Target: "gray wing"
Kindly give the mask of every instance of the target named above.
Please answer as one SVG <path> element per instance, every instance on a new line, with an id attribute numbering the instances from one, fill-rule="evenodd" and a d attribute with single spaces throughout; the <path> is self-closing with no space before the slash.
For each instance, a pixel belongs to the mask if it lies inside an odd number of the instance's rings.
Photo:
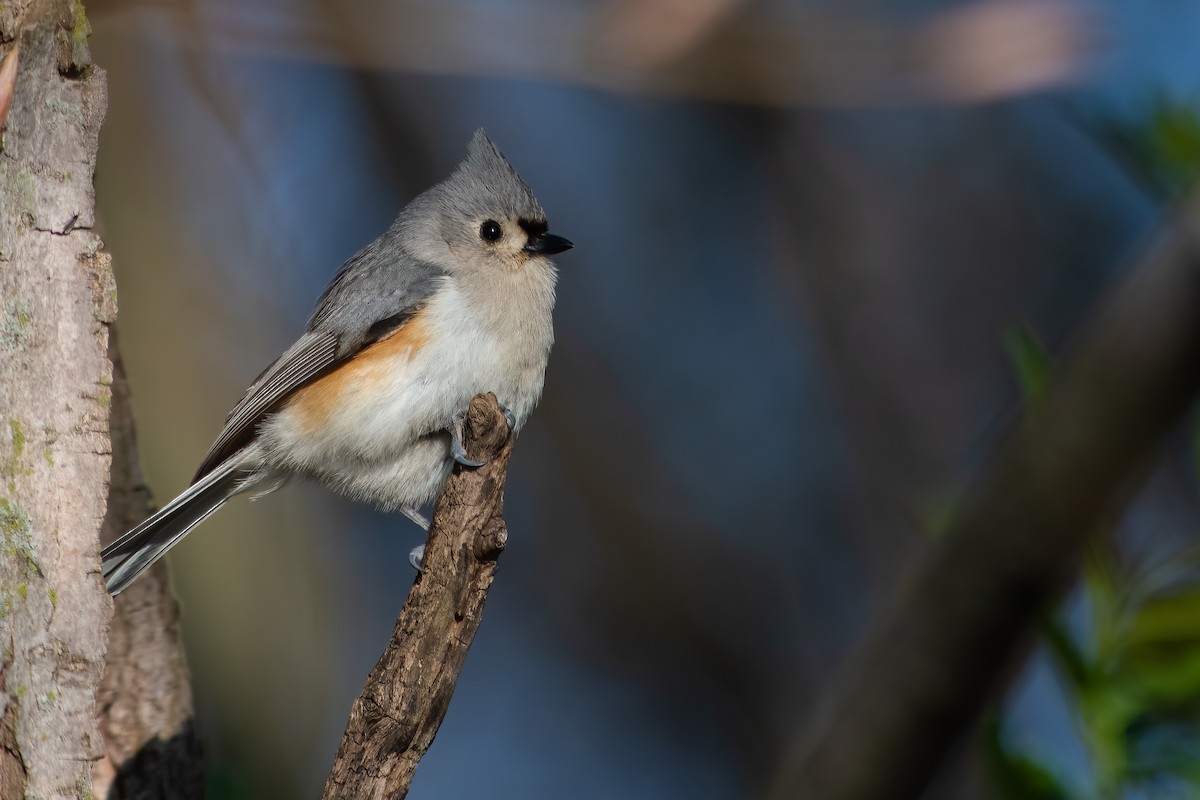
<path id="1" fill-rule="evenodd" d="M 258 377 L 230 413 L 223 429 L 205 457 L 194 478 L 193 484 L 247 444 L 252 437 L 261 418 L 290 393 L 314 378 L 336 363 L 339 346 L 338 336 L 330 333 L 316 334 L 310 332 L 304 335 Z"/>
<path id="2" fill-rule="evenodd" d="M 445 277 L 441 270 L 409 256 L 398 244 L 395 226 L 343 265 L 319 299 L 304 335 L 258 376 L 228 416 L 225 426 L 205 457 L 194 479 L 194 483 L 250 442 L 260 421 L 297 389 L 309 383 L 369 345 L 394 333 L 423 306 Z"/>
<path id="3" fill-rule="evenodd" d="M 310 332 L 329 331 L 345 336 L 362 335 L 391 317 L 422 305 L 447 277 L 442 270 L 424 261 L 414 258 L 401 243 L 402 237 L 399 220 L 386 233 L 343 265 L 319 298 L 307 328 Z"/>

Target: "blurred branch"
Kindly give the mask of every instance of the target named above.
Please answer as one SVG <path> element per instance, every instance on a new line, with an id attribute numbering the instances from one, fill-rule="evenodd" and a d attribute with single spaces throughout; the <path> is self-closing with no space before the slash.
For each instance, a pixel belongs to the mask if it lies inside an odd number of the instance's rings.
<path id="1" fill-rule="evenodd" d="M 770 797 L 851 800 L 918 797 L 1014 662 L 1044 609 L 1076 567 L 1081 549 L 1106 514 L 1117 511 L 1120 495 L 1140 476 L 1159 444 L 1184 416 L 1200 389 L 1200 206 L 1193 202 L 1182 214 L 1172 235 L 1152 252 L 1128 284 L 1092 318 L 1060 374 L 1052 379 L 1046 394 L 1011 433 L 956 516 L 943 541 L 916 566 L 890 610 L 844 673 L 845 679 L 808 726 L 778 776 Z"/>
<path id="2" fill-rule="evenodd" d="M 160 562 L 115 599 L 103 679 L 97 695 L 99 722 L 105 745 L 105 757 L 94 768 L 93 792 L 101 798 L 154 798 L 158 800 L 190 800 L 204 796 L 203 755 L 195 727 L 190 678 L 179 630 L 179 607 L 169 585 L 166 563 Z M 107 509 L 101 532 L 101 544 L 107 544 L 145 518 L 152 503 L 139 466 L 129 387 L 121 361 L 114 327 L 110 333 L 109 356 L 113 363 L 111 417 L 112 462 Z"/>
<path id="3" fill-rule="evenodd" d="M 628 0 L 567 4 L 532 1 L 498 4 L 409 0 L 385 5 L 352 3 L 342 12 L 353 26 L 339 31 L 302 5 L 206 2 L 201 13 L 204 35 L 174 36 L 172 26 L 145 24 L 157 14 L 179 13 L 171 6 L 145 0 L 99 7 L 96 25 L 142 36 L 170 36 L 171 45 L 332 63 L 373 69 L 546 81 L 662 96 L 762 105 L 887 106 L 934 102 L 979 102 L 1056 86 L 1079 79 L 1101 46 L 1099 18 L 1084 5 L 1066 0 L 975 0 L 914 23 L 836 13 L 766 11 L 742 0 L 655 0 L 637 4 Z"/>
<path id="4" fill-rule="evenodd" d="M 622 53 L 626 65 L 646 69 L 669 63 L 696 48 L 736 11 L 747 0 L 606 0 L 600 3 L 599 25 L 592 39 L 595 50 Z"/>
<path id="5" fill-rule="evenodd" d="M 398 617 L 389 644 L 368 677 L 363 692 L 356 701 L 322 796 L 327 800 L 355 800 L 380 797 L 397 798 L 405 796 L 418 763 L 431 744 L 445 714 L 480 619 L 497 561 L 508 537 L 502 517 L 503 494 L 512 440 L 494 394 L 476 396 L 468 409 L 463 442 L 472 458 L 487 460 L 479 469 L 456 468 L 438 499 L 424 556 L 423 566 Z"/>

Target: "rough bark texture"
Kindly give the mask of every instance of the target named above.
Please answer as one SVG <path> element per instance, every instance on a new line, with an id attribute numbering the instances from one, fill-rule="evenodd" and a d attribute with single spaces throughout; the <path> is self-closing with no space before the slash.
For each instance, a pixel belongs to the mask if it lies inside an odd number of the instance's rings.
<path id="1" fill-rule="evenodd" d="M 21 52 L 0 158 L 0 538 L 0 797 L 54 798 L 89 797 L 92 764 L 104 754 L 95 714 L 95 696 L 101 678 L 109 604 L 100 582 L 97 533 L 105 511 L 110 451 L 108 424 L 112 374 L 107 354 L 108 326 L 115 314 L 115 291 L 108 258 L 95 234 L 92 184 L 99 128 L 107 105 L 104 74 L 91 66 L 83 8 L 73 0 L 0 3 L 0 52 L 6 53 L 19 39 Z"/>
<path id="2" fill-rule="evenodd" d="M 1092 321 L 1046 396 L 1015 429 L 955 518 L 943 541 L 916 569 L 889 615 L 851 665 L 838 691 L 808 729 L 769 797 L 823 800 L 876 800 L 919 797 L 955 743 L 961 739 L 1026 642 L 1037 619 L 1075 569 L 1082 546 L 1140 474 L 1156 448 L 1192 406 L 1200 384 L 1200 207 L 1194 204 L 1182 218 L 1175 234 Z"/>
<path id="3" fill-rule="evenodd" d="M 160 561 L 115 599 L 104 675 L 97 702 L 107 756 L 94 769 L 94 794 L 109 800 L 132 798 L 179 799 L 203 797 L 203 764 L 200 744 L 194 730 L 190 678 L 179 635 L 179 609 L 169 587 L 166 566 Z M 114 328 L 110 351 L 114 367 L 111 426 L 113 449 L 108 509 L 101 534 L 102 544 L 109 543 L 146 517 L 152 503 L 137 460 L 137 445 L 131 412 L 129 390 L 117 349 Z"/>
<path id="4" fill-rule="evenodd" d="M 428 749 L 444 717 L 473 636 L 477 630 L 498 557 L 506 545 L 507 533 L 502 517 L 503 494 L 512 441 L 494 395 L 477 395 L 468 410 L 463 442 L 470 457 L 488 462 L 475 470 L 457 467 L 438 500 L 424 557 L 424 572 L 418 575 L 398 619 L 389 644 L 368 677 L 364 690 L 353 705 L 349 721 L 322 796 L 326 800 L 405 797 L 420 759 Z"/>

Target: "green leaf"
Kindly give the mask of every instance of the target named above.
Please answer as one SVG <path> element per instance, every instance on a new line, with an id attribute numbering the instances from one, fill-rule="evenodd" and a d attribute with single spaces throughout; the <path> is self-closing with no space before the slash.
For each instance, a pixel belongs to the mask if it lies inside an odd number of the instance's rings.
<path id="1" fill-rule="evenodd" d="M 942 539 L 961 510 L 964 491 L 960 488 L 945 490 L 935 496 L 921 508 L 918 518 L 919 528 L 934 540 Z"/>
<path id="2" fill-rule="evenodd" d="M 1095 661 L 1102 663 L 1109 659 L 1113 647 L 1119 647 L 1119 639 L 1127 626 L 1128 611 L 1125 606 L 1127 576 L 1123 570 L 1119 553 L 1109 533 L 1094 535 L 1084 550 L 1083 574 L 1090 616 L 1090 638 Z"/>
<path id="3" fill-rule="evenodd" d="M 984 746 L 997 797 L 1007 800 L 1071 800 L 1071 796 L 1051 770 L 1030 755 L 1011 749 L 1005 744 L 1000 726 L 994 717 L 984 723 Z"/>
<path id="4" fill-rule="evenodd" d="M 1129 727 L 1144 714 L 1144 706 L 1139 692 L 1118 681 L 1107 680 L 1096 684 L 1079 697 L 1077 708 L 1096 775 L 1096 784 L 1101 787 L 1113 787 L 1119 785 L 1126 775 L 1129 758 L 1126 738 Z"/>
<path id="5" fill-rule="evenodd" d="M 1193 108 L 1161 98 L 1157 102 L 1151 118 L 1151 146 L 1155 151 L 1164 177 L 1176 195 L 1188 190 L 1200 175 L 1200 119 Z"/>
<path id="6" fill-rule="evenodd" d="M 1092 121 L 1086 125 L 1100 142 L 1112 152 L 1134 177 L 1155 193 L 1166 199 L 1175 199 L 1187 194 L 1200 178 L 1200 114 L 1191 102 L 1183 101 L 1158 93 L 1132 118 L 1114 118 Z"/>
<path id="7" fill-rule="evenodd" d="M 1062 669 L 1063 675 L 1070 683 L 1076 694 L 1092 682 L 1092 668 L 1084 654 L 1059 618 L 1047 615 L 1041 621 L 1041 627 L 1050 651 L 1056 662 Z"/>
<path id="8" fill-rule="evenodd" d="M 1200 644 L 1185 648 L 1175 647 L 1152 648 L 1146 646 L 1127 654 L 1120 664 L 1116 679 L 1122 682 L 1130 693 L 1137 693 L 1142 711 L 1159 709 L 1180 710 L 1186 708 L 1200 709 Z"/>
<path id="9" fill-rule="evenodd" d="M 1123 638 L 1125 646 L 1129 648 L 1169 644 L 1200 645 L 1200 587 L 1195 587 L 1192 591 L 1178 592 L 1149 598 L 1133 613 L 1132 620 Z"/>
<path id="10" fill-rule="evenodd" d="M 1004 336 L 1004 346 L 1015 374 L 1024 399 L 1030 403 L 1038 401 L 1044 394 L 1050 374 L 1050 362 L 1045 347 L 1027 324 L 1021 324 L 1009 330 Z"/>

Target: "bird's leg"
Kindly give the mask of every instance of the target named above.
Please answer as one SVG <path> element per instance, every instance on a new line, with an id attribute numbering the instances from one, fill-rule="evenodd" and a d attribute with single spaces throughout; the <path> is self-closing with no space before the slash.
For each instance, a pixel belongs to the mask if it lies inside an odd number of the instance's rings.
<path id="1" fill-rule="evenodd" d="M 417 508 L 409 506 L 404 506 L 399 509 L 404 515 L 415 523 L 425 531 L 428 532 L 430 526 L 430 522 Z"/>
<path id="2" fill-rule="evenodd" d="M 401 513 L 414 522 L 427 532 L 430 526 L 429 520 L 421 514 L 419 510 L 413 507 L 406 506 L 400 508 Z M 425 549 L 425 544 L 421 544 L 411 550 L 408 558 L 409 562 L 416 571 L 423 572 L 423 557 Z"/>
<path id="3" fill-rule="evenodd" d="M 484 461 L 468 458 L 463 442 L 463 428 L 465 420 L 465 413 L 460 411 L 454 414 L 448 429 L 452 436 L 451 447 L 451 454 L 455 461 L 465 466 L 474 468 L 484 465 Z M 420 545 L 412 550 L 409 555 L 409 561 L 418 572 L 423 571 L 422 561 L 426 545 Z M 405 507 L 400 510 L 424 529 L 428 531 L 429 523 L 416 509 Z M 515 416 L 508 407 L 500 402 L 499 406 L 505 417 L 510 434 L 517 424 Z"/>

